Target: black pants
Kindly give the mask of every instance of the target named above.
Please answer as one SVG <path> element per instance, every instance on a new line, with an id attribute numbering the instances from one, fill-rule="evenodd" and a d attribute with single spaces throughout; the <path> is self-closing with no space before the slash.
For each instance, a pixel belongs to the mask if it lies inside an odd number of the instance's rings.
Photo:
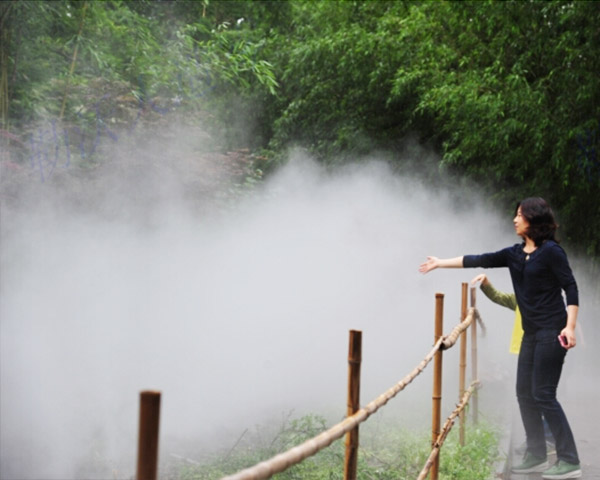
<path id="1" fill-rule="evenodd" d="M 537 457 L 546 457 L 546 446 L 542 416 L 545 418 L 556 442 L 557 459 L 573 464 L 578 464 L 579 460 L 574 438 L 566 416 L 556 397 L 557 388 L 567 350 L 562 347 L 558 340 L 559 330 L 540 330 L 533 334 L 524 334 L 518 360 L 517 379 L 517 395 L 522 419 L 526 435 L 528 452 Z"/>

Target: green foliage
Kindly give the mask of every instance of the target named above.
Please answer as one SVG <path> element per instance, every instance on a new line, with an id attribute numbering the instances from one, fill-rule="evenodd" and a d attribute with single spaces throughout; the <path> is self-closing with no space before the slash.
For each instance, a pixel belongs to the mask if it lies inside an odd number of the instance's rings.
<path id="1" fill-rule="evenodd" d="M 590 132 L 598 132 L 600 86 L 597 75 L 591 78 L 591 65 L 598 57 L 598 31 L 591 26 L 600 20 L 599 4 L 583 2 L 540 2 L 501 4 L 494 2 L 464 2 L 427 7 L 426 17 L 418 16 L 410 17 L 415 23 L 409 31 L 418 32 L 409 65 L 398 71 L 395 76 L 393 96 L 415 95 L 419 100 L 416 110 L 431 126 L 431 131 L 420 130 L 441 144 L 444 164 L 472 176 L 498 193 L 498 199 L 511 205 L 524 196 L 540 195 L 545 197 L 557 208 L 569 240 L 586 246 L 588 254 L 599 255 L 597 235 L 583 225 L 587 221 L 598 227 L 598 209 L 590 200 L 600 194 L 600 178 L 598 174 L 597 137 L 590 139 Z M 587 148 L 582 149 L 575 140 L 587 136 Z"/>
<path id="2" fill-rule="evenodd" d="M 378 28 L 377 21 L 388 22 L 391 8 L 404 9 L 403 4 L 384 2 L 328 2 L 312 3 L 298 2 L 295 6 L 298 19 L 308 18 L 309 24 L 295 23 L 294 41 L 287 40 L 289 47 L 277 62 L 280 66 L 282 81 L 281 96 L 284 100 L 279 117 L 275 120 L 272 146 L 279 149 L 296 142 L 316 154 L 326 157 L 345 151 L 365 153 L 385 142 L 391 131 L 402 131 L 402 124 L 406 117 L 397 118 L 397 105 L 388 101 L 393 66 L 398 58 L 397 46 L 384 28 Z"/>
<path id="3" fill-rule="evenodd" d="M 546 197 L 557 211 L 566 240 L 597 258 L 600 254 L 600 217 L 596 198 L 600 198 L 600 161 L 598 154 L 600 131 L 600 77 L 594 73 L 600 52 L 599 42 L 600 2 L 498 2 L 489 0 L 480 2 L 364 2 L 295 2 L 296 22 L 292 38 L 287 38 L 281 69 L 282 82 L 280 115 L 274 120 L 273 148 L 278 149 L 296 143 L 330 161 L 341 153 L 357 155 L 378 148 L 396 148 L 407 134 L 415 132 L 422 142 L 433 146 L 442 154 L 441 166 L 450 172 L 472 177 L 510 212 L 517 199 L 537 194 Z"/>
<path id="4" fill-rule="evenodd" d="M 414 479 L 419 475 L 430 453 L 430 439 L 424 435 L 415 433 L 389 423 L 382 425 L 374 418 L 361 425 L 360 436 L 359 464 L 356 477 L 361 480 L 377 479 L 382 480 Z M 177 476 L 182 480 L 213 480 L 251 466 L 274 456 L 318 435 L 327 429 L 325 419 L 316 415 L 309 414 L 298 419 L 287 417 L 271 441 L 267 441 L 261 434 L 221 456 L 216 456 L 203 464 L 181 469 Z M 466 444 L 462 448 L 457 441 L 457 432 L 452 431 L 442 449 L 440 460 L 440 480 L 486 480 L 493 475 L 493 465 L 497 457 L 498 436 L 495 428 L 484 424 L 476 428 L 467 427 Z M 273 477 L 280 480 L 343 480 L 344 455 L 344 442 L 339 440 L 323 450 Z"/>
<path id="5" fill-rule="evenodd" d="M 177 3 L 177 10 L 187 9 L 192 20 L 187 24 L 170 15 L 169 4 L 160 8 L 153 2 L 90 1 L 86 2 L 38 2 L 16 1 L 6 26 L 12 33 L 10 56 L 12 71 L 10 114 L 13 125 L 23 125 L 43 118 L 49 120 L 59 116 L 63 98 L 67 99 L 66 118 L 73 122 L 81 120 L 82 106 L 88 110 L 98 101 L 108 95 L 114 98 L 125 95 L 132 96 L 133 101 L 152 109 L 169 110 L 175 100 L 191 112 L 214 108 L 221 126 L 231 123 L 235 106 L 250 110 L 260 98 L 275 94 L 278 85 L 269 62 L 263 54 L 265 43 L 260 35 L 245 34 L 246 30 L 232 28 L 228 21 L 216 25 L 213 19 L 196 17 L 198 4 L 194 2 Z M 203 9 L 211 4 L 205 1 Z M 99 90 L 99 83 L 106 87 Z"/>
<path id="6" fill-rule="evenodd" d="M 272 438 L 265 438 L 265 433 L 258 427 L 252 438 L 236 446 L 235 450 L 227 452 L 223 455 L 217 455 L 211 460 L 199 466 L 185 467 L 180 472 L 178 477 L 182 480 L 207 480 L 216 479 L 254 465 L 304 442 L 319 434 L 327 428 L 323 417 L 311 414 L 295 419 L 290 418 L 291 414 L 286 417 Z M 274 477 L 280 479 L 304 479 L 343 478 L 338 474 L 341 461 L 343 466 L 343 444 L 337 442 L 329 448 L 322 451 L 303 462 L 290 468 Z"/>
<path id="7" fill-rule="evenodd" d="M 461 446 L 457 439 L 458 435 L 457 429 L 453 430 L 442 448 L 439 475 L 440 480 L 487 480 L 494 477 L 496 473 L 493 469 L 494 463 L 499 458 L 498 445 L 499 437 L 496 429 L 487 425 L 480 425 L 467 428 L 465 445 Z"/>
<path id="8" fill-rule="evenodd" d="M 300 146 L 328 163 L 364 156 L 375 150 L 398 152 L 410 136 L 440 153 L 440 169 L 431 175 L 449 173 L 474 179 L 510 212 L 516 200 L 532 195 L 546 196 L 558 214 L 564 239 L 594 258 L 600 257 L 600 156 L 600 77 L 596 72 L 600 59 L 600 2 L 558 1 L 499 2 L 441 2 L 331 0 L 323 3 L 308 0 L 270 1 L 86 1 L 38 2 L 19 0 L 2 7 L 2 101 L 3 129 L 11 125 L 25 132 L 41 119 L 49 121 L 60 116 L 65 102 L 64 122 L 75 124 L 83 121 L 82 131 L 94 131 L 99 121 L 93 107 L 103 98 L 127 100 L 132 108 L 157 113 L 178 110 L 211 126 L 223 139 L 223 149 L 247 148 L 271 153 L 260 169 L 265 170 L 291 146 Z M 411 160 L 396 155 L 399 166 Z"/>

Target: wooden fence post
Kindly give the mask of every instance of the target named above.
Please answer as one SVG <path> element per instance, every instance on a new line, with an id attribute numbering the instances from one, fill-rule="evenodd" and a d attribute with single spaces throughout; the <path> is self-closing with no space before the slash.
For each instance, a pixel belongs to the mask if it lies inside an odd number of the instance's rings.
<path id="1" fill-rule="evenodd" d="M 460 336 L 460 348 L 459 371 L 459 403 L 465 392 L 467 358 L 467 330 L 465 329 Z M 465 319 L 467 314 L 468 292 L 468 287 L 467 283 L 462 283 L 461 321 L 462 323 Z M 464 447 L 465 444 L 465 417 L 464 410 L 459 413 L 459 444 Z"/>
<path id="2" fill-rule="evenodd" d="M 471 327 L 471 352 L 472 374 L 472 381 L 478 380 L 478 363 L 477 340 L 477 318 L 474 318 Z M 476 389 L 473 394 L 472 408 L 473 412 L 473 420 L 474 424 L 478 424 L 478 393 Z M 476 289 L 471 287 L 471 307 L 476 309 Z"/>
<path id="3" fill-rule="evenodd" d="M 157 391 L 142 391 L 140 394 L 140 408 L 139 427 L 138 450 L 137 469 L 136 480 L 157 480 L 159 424 L 161 393 Z"/>
<path id="4" fill-rule="evenodd" d="M 432 446 L 434 446 L 441 431 L 441 409 L 442 387 L 442 348 L 436 352 L 434 359 L 433 382 L 432 407 Z M 443 313 L 444 293 L 436 293 L 434 341 L 435 344 L 443 335 Z M 430 480 L 438 480 L 439 464 L 439 453 L 435 459 L 430 471 L 431 473 Z"/>
<path id="5" fill-rule="evenodd" d="M 348 385 L 347 408 L 347 416 L 350 417 L 360 409 L 360 374 L 362 350 L 362 331 L 351 330 L 349 340 L 348 369 Z M 346 447 L 345 453 L 344 480 L 356 480 L 359 442 L 359 428 L 357 424 L 355 428 L 347 432 L 345 443 Z"/>

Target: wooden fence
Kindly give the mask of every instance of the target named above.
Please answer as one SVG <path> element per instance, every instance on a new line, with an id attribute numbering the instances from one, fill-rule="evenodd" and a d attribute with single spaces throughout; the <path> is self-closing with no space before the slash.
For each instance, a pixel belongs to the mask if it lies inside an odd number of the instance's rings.
<path id="1" fill-rule="evenodd" d="M 477 424 L 477 389 L 479 385 L 477 365 L 477 323 L 480 319 L 476 306 L 474 287 L 470 291 L 471 301 L 468 307 L 468 284 L 462 283 L 461 322 L 447 335 L 443 335 L 443 312 L 444 294 L 438 292 L 435 296 L 434 344 L 431 350 L 417 366 L 398 383 L 363 407 L 359 409 L 362 331 L 350 330 L 348 362 L 348 389 L 347 416 L 344 420 L 318 435 L 287 451 L 229 476 L 224 477 L 220 480 L 258 480 L 267 479 L 317 453 L 345 435 L 345 449 L 344 480 L 356 480 L 359 448 L 359 425 L 405 388 L 433 361 L 432 426 L 432 447 L 431 452 L 417 480 L 423 480 L 429 475 L 431 480 L 438 480 L 439 459 L 442 446 L 456 419 L 459 418 L 459 442 L 464 446 L 465 438 L 465 423 L 464 408 L 473 400 L 473 421 Z M 158 441 L 158 430 L 160 407 L 160 392 L 143 391 L 141 395 L 137 469 L 136 480 L 157 480 Z M 453 347 L 460 338 L 459 370 L 459 402 L 442 427 L 441 419 L 443 351 Z M 466 388 L 467 346 L 467 330 L 471 327 L 471 384 Z"/>

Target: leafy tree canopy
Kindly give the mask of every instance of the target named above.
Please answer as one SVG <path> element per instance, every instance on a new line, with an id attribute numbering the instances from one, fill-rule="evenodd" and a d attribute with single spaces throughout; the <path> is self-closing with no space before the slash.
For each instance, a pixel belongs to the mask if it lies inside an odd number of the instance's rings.
<path id="1" fill-rule="evenodd" d="M 0 13 L 2 29 L 0 110 L 4 132 L 23 130 L 41 117 L 73 122 L 86 116 L 80 105 L 89 104 L 102 84 L 101 94 L 133 98 L 139 105 L 169 107 L 175 99 L 190 112 L 212 111 L 215 127 L 226 132 L 227 146 L 266 150 L 273 159 L 293 144 L 307 149 L 325 162 L 363 155 L 377 149 L 398 152 L 407 136 L 415 137 L 439 151 L 441 171 L 474 178 L 508 209 L 523 196 L 542 195 L 556 208 L 566 239 L 597 259 L 600 254 L 600 205 L 599 112 L 600 2 L 570 1 L 513 1 L 445 2 L 385 1 L 171 1 L 85 1 L 37 2 L 20 0 L 1 4 Z M 94 117 L 88 112 L 87 119 L 93 129 Z M 399 166 L 405 161 L 398 153 L 396 160 Z"/>

